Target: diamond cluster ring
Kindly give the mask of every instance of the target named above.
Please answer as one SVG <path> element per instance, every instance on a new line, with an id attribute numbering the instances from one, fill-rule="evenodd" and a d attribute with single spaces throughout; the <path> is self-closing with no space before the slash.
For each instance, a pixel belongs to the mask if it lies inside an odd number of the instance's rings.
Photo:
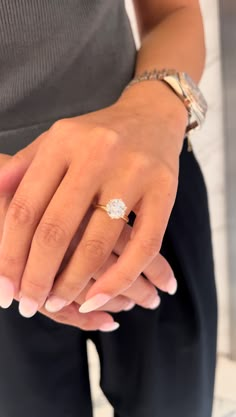
<path id="1" fill-rule="evenodd" d="M 128 223 L 129 219 L 125 212 L 127 208 L 125 204 L 122 200 L 123 199 L 111 199 L 106 205 L 98 204 L 94 204 L 95 209 L 96 208 L 99 208 L 105 211 L 106 211 L 110 218 L 115 219 L 122 219 L 126 222 Z"/>

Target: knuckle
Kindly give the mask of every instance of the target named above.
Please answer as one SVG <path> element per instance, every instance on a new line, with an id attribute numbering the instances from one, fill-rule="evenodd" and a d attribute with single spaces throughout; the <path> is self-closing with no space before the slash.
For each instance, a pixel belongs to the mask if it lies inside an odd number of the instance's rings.
<path id="1" fill-rule="evenodd" d="M 178 183 L 178 175 L 176 171 L 172 168 L 168 166 L 165 166 L 162 170 L 157 173 L 157 177 L 158 177 L 160 182 L 166 187 L 164 188 L 169 190 L 173 188 L 176 188 Z"/>
<path id="2" fill-rule="evenodd" d="M 119 139 L 119 133 L 113 129 L 104 127 L 102 126 L 96 126 L 90 132 L 93 144 L 93 146 L 96 144 L 99 151 L 101 153 L 105 152 L 107 156 L 107 154 L 108 150 L 113 151 L 117 144 Z"/>
<path id="3" fill-rule="evenodd" d="M 54 122 L 50 128 L 49 129 L 50 132 L 58 134 L 58 133 L 62 132 L 72 126 L 72 123 L 69 118 L 63 118 Z"/>
<path id="4" fill-rule="evenodd" d="M 30 278 L 24 278 L 23 282 L 22 283 L 22 290 L 25 291 L 30 294 L 37 294 L 38 296 L 42 294 L 46 294 L 49 290 L 48 284 L 43 279 L 40 281 L 38 281 L 34 279 L 29 277 Z"/>
<path id="5" fill-rule="evenodd" d="M 64 297 L 69 298 L 73 295 L 73 299 L 74 298 L 79 295 L 81 291 L 82 291 L 84 286 L 84 282 L 82 280 L 81 283 L 78 279 L 78 271 L 77 274 L 75 274 L 74 280 L 67 280 L 65 283 L 65 287 L 64 285 L 60 287 L 60 293 L 63 294 Z M 71 279 L 71 276 L 70 277 Z"/>
<path id="6" fill-rule="evenodd" d="M 39 226 L 35 236 L 35 239 L 38 243 L 48 247 L 53 247 L 55 248 L 64 246 L 67 241 L 68 235 L 68 234 L 65 228 L 59 224 L 48 221 L 46 221 L 39 225 Z"/>
<path id="7" fill-rule="evenodd" d="M 9 251 L 5 251 L 1 253 L 1 268 L 5 268 L 10 266 L 11 270 L 18 271 L 19 271 L 20 266 L 24 263 L 25 263 L 25 258 L 21 256 L 18 256 L 13 253 L 12 253 Z M 8 275 L 7 273 L 6 271 L 6 275 Z"/>
<path id="8" fill-rule="evenodd" d="M 91 134 L 95 136 L 93 137 L 101 138 L 108 143 L 116 143 L 117 139 L 119 138 L 119 134 L 115 129 L 109 128 L 102 126 L 97 126 L 92 129 Z"/>
<path id="9" fill-rule="evenodd" d="M 104 134 L 104 140 L 107 145 L 115 145 L 119 139 L 120 135 L 116 130 L 109 128 L 108 130 L 107 128 Z"/>
<path id="10" fill-rule="evenodd" d="M 132 158 L 132 163 L 133 169 L 139 173 L 143 173 L 144 172 L 148 169 L 150 169 L 151 163 L 150 159 L 147 155 L 139 153 L 139 154 L 136 153 L 134 158 Z"/>
<path id="11" fill-rule="evenodd" d="M 151 257 L 151 258 L 155 256 L 159 253 L 161 244 L 160 242 L 160 238 L 158 237 L 148 237 L 150 238 L 142 239 L 140 242 L 140 246 L 142 251 L 146 256 Z"/>
<path id="12" fill-rule="evenodd" d="M 103 239 L 97 238 L 93 238 L 95 239 L 87 239 L 84 243 L 83 248 L 86 256 L 93 259 L 94 261 L 98 260 L 105 259 L 108 252 L 107 243 Z"/>
<path id="13" fill-rule="evenodd" d="M 16 196 L 18 197 L 14 198 L 10 204 L 7 215 L 14 224 L 25 225 L 29 225 L 34 224 L 36 217 L 36 211 L 28 200 L 22 196 Z"/>

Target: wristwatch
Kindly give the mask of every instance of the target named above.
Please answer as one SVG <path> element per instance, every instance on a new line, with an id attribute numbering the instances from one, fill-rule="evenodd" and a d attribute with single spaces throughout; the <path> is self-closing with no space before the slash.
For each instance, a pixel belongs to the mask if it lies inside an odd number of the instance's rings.
<path id="1" fill-rule="evenodd" d="M 201 127 L 205 119 L 208 108 L 207 103 L 203 95 L 195 82 L 191 78 L 187 73 L 183 72 L 179 72 L 173 69 L 167 69 L 159 70 L 155 69 L 151 71 L 146 71 L 140 75 L 136 77 L 130 81 L 126 88 L 138 82 L 145 80 L 152 80 L 154 79 L 164 81 L 177 95 L 182 101 L 186 108 L 188 112 L 188 124 L 186 128 L 186 135 L 195 130 L 196 129 Z"/>

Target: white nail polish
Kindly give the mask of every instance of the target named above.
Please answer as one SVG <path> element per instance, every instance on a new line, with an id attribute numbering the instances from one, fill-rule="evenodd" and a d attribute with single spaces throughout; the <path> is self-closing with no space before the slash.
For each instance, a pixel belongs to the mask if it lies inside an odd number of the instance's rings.
<path id="1" fill-rule="evenodd" d="M 155 310 L 153 309 L 155 309 L 159 306 L 161 301 L 160 297 L 158 297 L 149 305 L 149 309 Z"/>
<path id="2" fill-rule="evenodd" d="M 34 300 L 30 298 L 24 296 L 22 297 L 21 298 L 19 304 L 19 310 L 20 314 L 24 317 L 29 318 L 35 315 L 39 307 L 38 303 Z"/>
<path id="3" fill-rule="evenodd" d="M 52 296 L 46 301 L 45 305 L 45 309 L 49 312 L 54 313 L 59 311 L 66 306 L 67 303 L 68 305 L 67 301 L 56 296 Z"/>
<path id="4" fill-rule="evenodd" d="M 174 278 L 176 277 L 172 277 L 169 283 L 167 289 L 168 287 L 168 294 L 173 295 L 176 293 L 178 285 L 177 282 L 178 281 Z"/>
<path id="5" fill-rule="evenodd" d="M 79 309 L 79 312 L 82 313 L 87 313 L 95 310 L 101 307 L 109 301 L 111 297 L 109 295 L 105 294 L 98 294 L 84 302 Z"/>
<path id="6" fill-rule="evenodd" d="M 14 287 L 9 278 L 8 278 L 4 276 L 0 276 L 0 306 L 5 309 L 9 307 L 12 304 L 14 296 Z"/>
<path id="7" fill-rule="evenodd" d="M 135 304 L 135 303 L 131 301 L 123 310 L 125 311 L 129 311 L 134 308 Z"/>
<path id="8" fill-rule="evenodd" d="M 115 330 L 119 328 L 120 326 L 120 324 L 116 322 L 110 322 L 112 323 L 107 323 L 102 325 L 99 329 L 101 331 L 106 332 L 110 332 Z"/>

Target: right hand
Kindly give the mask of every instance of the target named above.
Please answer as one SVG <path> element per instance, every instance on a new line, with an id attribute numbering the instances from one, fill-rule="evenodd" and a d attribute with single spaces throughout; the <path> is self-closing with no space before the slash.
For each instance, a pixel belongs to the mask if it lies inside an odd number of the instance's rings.
<path id="1" fill-rule="evenodd" d="M 57 322 L 78 327 L 84 330 L 108 329 L 114 322 L 112 316 L 105 311 L 117 312 L 129 309 L 136 304 L 146 308 L 156 308 L 159 304 L 160 300 L 157 295 L 156 286 L 162 290 L 168 292 L 168 283 L 173 273 L 169 265 L 162 255 L 158 254 L 151 264 L 145 269 L 144 273 L 148 280 L 141 276 L 122 295 L 118 296 L 109 302 L 98 311 L 84 314 L 78 311 L 79 306 L 85 301 L 87 292 L 95 280 L 91 280 L 79 296 L 74 302 L 57 312 L 49 312 L 42 306 L 38 311 Z M 122 252 L 130 237 L 132 228 L 126 224 L 118 240 L 113 252 L 107 261 L 95 275 L 93 279 L 97 280 L 111 265 L 117 261 L 118 257 Z M 89 210 L 78 231 L 71 242 L 58 272 L 58 274 L 64 269 L 80 240 L 92 211 Z M 12 189 L 8 194 L 4 193 L 4 197 L 0 197 L 0 236 L 1 238 L 6 213 L 15 190 Z M 0 168 L 6 163 L 11 156 L 0 153 Z M 15 294 L 15 299 L 19 302 L 19 294 Z"/>

